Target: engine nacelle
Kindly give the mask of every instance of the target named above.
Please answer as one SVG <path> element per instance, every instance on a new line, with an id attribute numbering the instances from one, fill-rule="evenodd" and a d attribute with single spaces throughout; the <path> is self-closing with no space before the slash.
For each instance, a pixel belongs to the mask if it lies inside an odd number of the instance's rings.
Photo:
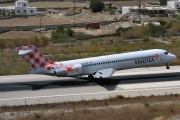
<path id="1" fill-rule="evenodd" d="M 54 73 L 55 75 L 60 77 L 60 76 L 64 77 L 62 76 L 66 76 L 66 72 L 65 68 L 61 68 L 54 71 Z"/>
<path id="2" fill-rule="evenodd" d="M 55 70 L 54 73 L 55 75 L 60 77 L 63 76 L 61 77 L 68 76 L 77 76 L 82 74 L 83 68 L 82 70 L 82 65 L 80 64 L 75 64 L 77 65 L 68 66 Z"/>

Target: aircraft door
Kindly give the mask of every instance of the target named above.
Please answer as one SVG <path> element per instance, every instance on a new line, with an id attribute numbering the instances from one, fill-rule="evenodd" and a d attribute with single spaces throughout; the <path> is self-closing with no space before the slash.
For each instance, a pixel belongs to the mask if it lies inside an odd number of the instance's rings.
<path id="1" fill-rule="evenodd" d="M 160 56 L 160 61 L 163 61 L 163 54 L 160 54 L 159 58 Z"/>

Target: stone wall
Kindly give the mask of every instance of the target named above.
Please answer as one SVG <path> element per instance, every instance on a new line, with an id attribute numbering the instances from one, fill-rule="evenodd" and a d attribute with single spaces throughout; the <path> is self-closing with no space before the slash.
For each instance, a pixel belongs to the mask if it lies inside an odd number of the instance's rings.
<path id="1" fill-rule="evenodd" d="M 14 26 L 0 27 L 0 31 L 8 30 L 11 31 L 30 31 L 34 29 L 39 29 L 40 28 L 40 24 L 39 26 Z M 58 28 L 58 26 L 70 27 L 74 27 L 74 24 L 60 24 L 58 25 L 42 25 L 41 28 L 45 28 L 47 30 L 52 30 L 53 29 L 54 30 Z M 114 21 L 100 21 L 101 25 L 104 25 L 109 24 L 115 22 L 120 22 L 116 20 L 112 20 Z M 76 22 L 75 27 L 84 27 L 85 22 L 83 23 L 77 23 Z"/>

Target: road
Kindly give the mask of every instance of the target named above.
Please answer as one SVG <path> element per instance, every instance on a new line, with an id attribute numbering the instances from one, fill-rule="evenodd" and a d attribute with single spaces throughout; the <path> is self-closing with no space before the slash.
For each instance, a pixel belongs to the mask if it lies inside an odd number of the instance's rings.
<path id="1" fill-rule="evenodd" d="M 122 95 L 126 97 L 144 96 L 155 95 L 162 95 L 174 93 L 180 93 L 180 66 L 172 66 L 170 70 L 165 69 L 165 67 L 138 68 L 136 69 L 124 70 L 116 72 L 111 78 L 101 80 L 96 82 L 87 80 L 87 76 L 80 78 L 61 78 L 42 75 L 18 75 L 4 76 L 0 76 L 0 106 L 9 105 L 9 106 L 14 105 L 24 105 L 49 103 L 60 102 L 75 101 L 95 99 L 103 99 L 117 96 L 118 95 Z"/>

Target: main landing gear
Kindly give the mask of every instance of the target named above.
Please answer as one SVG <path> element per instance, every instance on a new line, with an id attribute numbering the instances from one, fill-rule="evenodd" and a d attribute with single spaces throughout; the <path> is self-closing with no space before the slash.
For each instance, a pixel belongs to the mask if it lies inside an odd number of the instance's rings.
<path id="1" fill-rule="evenodd" d="M 166 69 L 170 69 L 168 62 L 166 65 Z"/>
<path id="2" fill-rule="evenodd" d="M 95 77 L 92 75 L 88 75 L 88 79 L 91 80 Z"/>
<path id="3" fill-rule="evenodd" d="M 88 79 L 91 80 L 95 79 L 94 78 L 94 75 L 88 75 Z M 101 76 L 98 78 L 96 78 L 96 80 L 99 79 L 99 80 L 104 78 Z"/>

